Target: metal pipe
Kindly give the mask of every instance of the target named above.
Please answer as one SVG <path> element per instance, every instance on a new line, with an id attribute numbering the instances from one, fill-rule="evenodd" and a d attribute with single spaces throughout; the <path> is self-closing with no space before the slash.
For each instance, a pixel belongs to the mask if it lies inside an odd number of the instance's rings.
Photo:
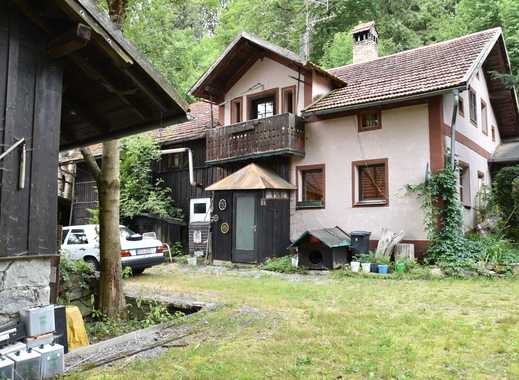
<path id="1" fill-rule="evenodd" d="M 453 89 L 453 109 L 451 125 L 451 143 L 450 154 L 451 154 L 450 161 L 451 167 L 454 171 L 455 167 L 455 155 L 456 133 L 456 120 L 458 111 L 459 97 L 459 92 L 456 88 L 454 91 Z"/>
<path id="2" fill-rule="evenodd" d="M 175 149 L 171 149 L 161 150 L 160 154 L 170 154 L 183 153 L 187 152 L 188 154 L 189 177 L 190 182 L 191 186 L 196 187 L 200 185 L 195 182 L 194 178 L 193 159 L 192 152 L 190 148 L 173 148 Z"/>
<path id="3" fill-rule="evenodd" d="M 4 159 L 9 153 L 15 149 L 20 145 L 25 142 L 25 139 L 23 138 L 19 140 L 7 149 L 4 153 L 0 154 L 0 161 Z"/>
<path id="4" fill-rule="evenodd" d="M 18 186 L 19 190 L 23 190 L 25 187 L 25 183 L 26 163 L 26 145 L 27 144 L 23 143 L 20 155 L 19 171 L 19 175 Z"/>

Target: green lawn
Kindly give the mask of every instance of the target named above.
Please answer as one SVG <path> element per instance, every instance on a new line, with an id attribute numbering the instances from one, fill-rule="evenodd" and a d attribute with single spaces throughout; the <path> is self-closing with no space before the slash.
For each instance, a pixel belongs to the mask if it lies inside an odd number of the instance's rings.
<path id="1" fill-rule="evenodd" d="M 152 270 L 129 281 L 128 286 L 144 289 L 151 293 L 178 293 L 209 301 L 216 301 L 223 305 L 214 311 L 198 314 L 189 318 L 198 333 L 186 348 L 173 348 L 158 358 L 141 360 L 124 366 L 78 374 L 70 378 L 113 379 L 341 379 L 519 379 L 519 282 L 511 280 L 386 280 L 374 278 L 348 278 L 337 280 L 311 278 L 295 281 L 276 276 L 247 277 L 230 274 L 194 273 L 171 265 Z"/>

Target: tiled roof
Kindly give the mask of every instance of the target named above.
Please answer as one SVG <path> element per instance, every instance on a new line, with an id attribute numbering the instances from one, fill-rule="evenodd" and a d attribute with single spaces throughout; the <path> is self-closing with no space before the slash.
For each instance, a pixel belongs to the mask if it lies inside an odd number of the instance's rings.
<path id="1" fill-rule="evenodd" d="M 153 136 L 156 142 L 160 144 L 167 144 L 193 140 L 203 138 L 207 129 L 210 128 L 211 120 L 211 107 L 209 103 L 200 101 L 193 103 L 189 106 L 189 110 L 190 120 L 186 122 L 177 124 L 167 127 L 153 130 L 145 133 Z M 95 144 L 88 147 L 94 156 L 100 156 L 102 153 L 102 144 Z M 78 160 L 82 160 L 82 155 L 77 151 L 63 158 L 63 161 Z M 218 107 L 213 104 L 213 116 L 215 125 L 218 121 Z"/>
<path id="2" fill-rule="evenodd" d="M 338 77 L 348 84 L 344 87 L 333 91 L 309 106 L 305 111 L 307 113 L 330 110 L 342 107 L 346 108 L 373 102 L 406 97 L 461 86 L 484 53 L 489 51 L 502 32 L 500 28 L 494 28 L 447 41 L 437 43 L 391 55 L 367 62 L 347 65 L 329 70 L 331 74 Z"/>

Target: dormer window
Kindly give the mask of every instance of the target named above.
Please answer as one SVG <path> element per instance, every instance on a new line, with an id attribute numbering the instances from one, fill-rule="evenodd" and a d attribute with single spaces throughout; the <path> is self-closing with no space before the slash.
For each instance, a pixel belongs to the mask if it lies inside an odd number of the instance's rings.
<path id="1" fill-rule="evenodd" d="M 381 119 L 381 112 L 377 110 L 375 111 L 371 111 L 363 112 L 358 114 L 358 128 L 359 132 L 374 130 L 382 128 Z"/>

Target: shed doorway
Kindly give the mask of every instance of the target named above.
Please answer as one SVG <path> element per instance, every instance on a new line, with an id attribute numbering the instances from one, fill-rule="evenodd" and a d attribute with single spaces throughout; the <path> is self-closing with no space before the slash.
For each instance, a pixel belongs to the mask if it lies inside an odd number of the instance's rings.
<path id="1" fill-rule="evenodd" d="M 233 240 L 232 261 L 246 263 L 257 262 L 256 225 L 256 221 L 257 217 L 256 208 L 257 201 L 255 192 L 235 192 L 233 202 L 234 208 L 233 212 L 234 218 Z"/>

